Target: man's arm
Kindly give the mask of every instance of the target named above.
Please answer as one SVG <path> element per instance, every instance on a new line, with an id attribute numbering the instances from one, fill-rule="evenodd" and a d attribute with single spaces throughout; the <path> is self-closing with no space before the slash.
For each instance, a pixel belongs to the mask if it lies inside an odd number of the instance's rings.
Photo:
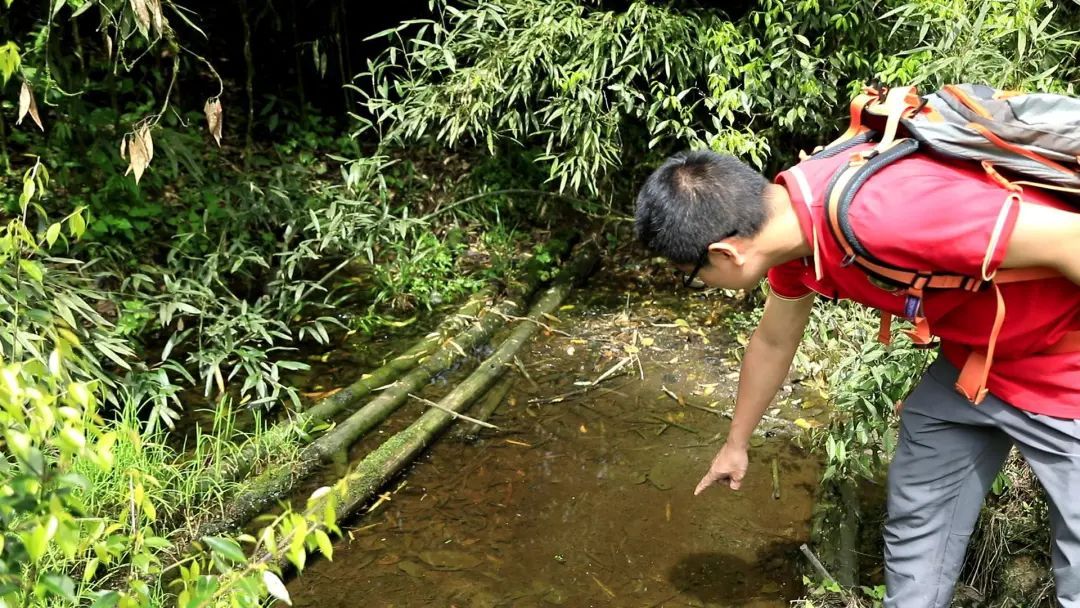
<path id="1" fill-rule="evenodd" d="M 1080 213 L 1065 211 L 1035 204 L 1022 204 L 1015 227 L 1010 237 L 1002 268 L 1051 267 L 1080 286 Z"/>
<path id="2" fill-rule="evenodd" d="M 716 481 L 728 481 L 731 489 L 738 490 L 747 467 L 749 441 L 753 431 L 784 381 L 809 319 L 814 300 L 813 294 L 797 300 L 788 300 L 773 296 L 768 297 L 761 321 L 750 339 L 741 369 L 734 416 L 726 442 L 712 462 L 711 468 L 695 489 L 695 494 L 699 494 Z"/>

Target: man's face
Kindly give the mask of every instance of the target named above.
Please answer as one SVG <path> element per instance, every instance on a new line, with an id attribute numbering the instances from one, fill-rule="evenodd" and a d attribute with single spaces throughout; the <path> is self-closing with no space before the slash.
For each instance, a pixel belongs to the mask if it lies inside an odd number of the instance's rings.
<path id="1" fill-rule="evenodd" d="M 674 265 L 683 273 L 684 283 L 693 273 L 692 282 L 688 287 L 709 287 L 725 289 L 751 289 L 757 286 L 765 274 L 754 262 L 754 258 L 739 250 L 738 246 L 730 243 L 714 243 L 703 257 L 703 263 L 698 267 L 694 264 L 678 264 Z"/>

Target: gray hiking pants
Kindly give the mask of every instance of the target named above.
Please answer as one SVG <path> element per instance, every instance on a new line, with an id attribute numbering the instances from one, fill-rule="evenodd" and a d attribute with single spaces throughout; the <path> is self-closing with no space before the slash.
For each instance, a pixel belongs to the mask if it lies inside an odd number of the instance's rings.
<path id="1" fill-rule="evenodd" d="M 898 443 L 888 478 L 888 515 L 884 530 L 887 595 L 884 604 L 886 608 L 936 608 L 949 606 L 963 561 L 964 555 L 983 502 L 1012 445 L 1016 446 L 1037 476 L 1047 495 L 1053 539 L 1052 558 L 1058 600 L 1065 608 L 1080 608 L 1080 422 L 1023 412 L 990 395 L 979 406 L 973 406 L 952 388 L 959 372 L 942 357 L 938 358 L 903 405 Z"/>

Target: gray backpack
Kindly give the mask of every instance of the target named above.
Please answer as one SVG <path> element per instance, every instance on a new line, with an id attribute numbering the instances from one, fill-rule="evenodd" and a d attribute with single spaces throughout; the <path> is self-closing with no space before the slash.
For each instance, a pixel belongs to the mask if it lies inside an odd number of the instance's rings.
<path id="1" fill-rule="evenodd" d="M 949 85 L 929 95 L 919 95 L 915 87 L 896 87 L 883 91 L 867 89 L 852 101 L 849 129 L 811 158 L 833 157 L 865 142 L 877 145 L 856 155 L 832 177 L 826 195 L 826 212 L 832 232 L 848 256 L 848 263 L 858 264 L 875 278 L 893 286 L 919 289 L 961 287 L 978 290 L 989 278 L 930 275 L 917 269 L 899 267 L 877 259 L 862 246 L 847 217 L 859 187 L 885 166 L 920 149 L 938 156 L 945 162 L 977 162 L 1006 190 L 1019 193 L 1024 185 L 1060 191 L 1062 200 L 1073 202 L 1080 211 L 1080 99 L 1055 94 L 1007 92 L 982 85 Z"/>
<path id="2" fill-rule="evenodd" d="M 976 404 L 985 397 L 988 372 L 994 358 L 994 348 L 1006 311 L 998 284 L 1058 277 L 1052 269 L 1034 268 L 1007 269 L 988 274 L 985 265 L 981 276 L 956 275 L 909 267 L 879 259 L 862 244 L 848 217 L 858 189 L 880 169 L 920 149 L 938 156 L 944 162 L 978 162 L 1003 189 L 1003 209 L 1021 202 L 1022 188 L 1030 186 L 1058 191 L 1061 199 L 1080 211 L 1080 99 L 1055 94 L 1007 92 L 982 85 L 948 85 L 930 95 L 920 95 L 914 87 L 895 87 L 882 92 L 868 88 L 851 103 L 850 125 L 846 132 L 812 157 L 833 157 L 863 143 L 876 143 L 875 147 L 851 153 L 850 160 L 840 166 L 829 182 L 825 197 L 825 214 L 830 231 L 845 252 L 844 265 L 855 264 L 883 289 L 906 292 L 916 329 L 907 332 L 917 344 L 931 344 L 932 331 L 919 312 L 924 291 L 937 289 L 996 290 L 998 309 L 985 353 L 972 351 L 962 369 L 955 388 Z M 1080 332 L 1074 332 L 1046 352 L 1071 352 L 1080 349 Z M 879 339 L 888 342 L 890 315 L 883 313 Z"/>

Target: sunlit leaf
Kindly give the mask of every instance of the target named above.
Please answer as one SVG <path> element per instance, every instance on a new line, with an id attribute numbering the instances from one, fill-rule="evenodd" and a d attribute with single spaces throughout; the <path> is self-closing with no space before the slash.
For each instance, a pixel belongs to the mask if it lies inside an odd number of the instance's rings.
<path id="1" fill-rule="evenodd" d="M 277 575 L 269 570 L 262 571 L 262 581 L 268 593 L 277 599 L 291 606 L 292 605 L 291 598 L 285 585 Z"/>

